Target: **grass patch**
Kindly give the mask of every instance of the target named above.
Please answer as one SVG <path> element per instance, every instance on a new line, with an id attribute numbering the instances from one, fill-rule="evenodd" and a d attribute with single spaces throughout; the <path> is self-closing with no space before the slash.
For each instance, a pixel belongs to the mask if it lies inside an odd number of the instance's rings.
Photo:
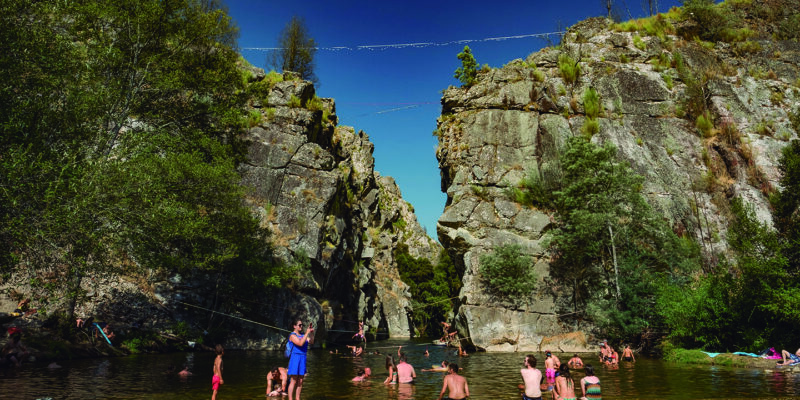
<path id="1" fill-rule="evenodd" d="M 573 84 L 580 78 L 581 72 L 581 68 L 579 62 L 574 59 L 566 53 L 559 54 L 558 65 L 559 71 L 562 77 L 566 83 Z"/>

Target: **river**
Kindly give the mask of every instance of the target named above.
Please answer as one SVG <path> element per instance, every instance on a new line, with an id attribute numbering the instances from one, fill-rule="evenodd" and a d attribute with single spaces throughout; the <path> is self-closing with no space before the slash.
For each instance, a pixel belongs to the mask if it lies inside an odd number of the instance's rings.
<path id="1" fill-rule="evenodd" d="M 520 392 L 516 387 L 521 381 L 519 370 L 523 367 L 524 353 L 477 353 L 459 359 L 452 349 L 425 345 L 422 341 L 388 340 L 368 344 L 368 351 L 379 351 L 382 355 L 370 354 L 355 358 L 329 353 L 330 349 L 315 349 L 310 352 L 308 364 L 309 371 L 302 394 L 304 400 L 341 399 L 436 399 L 442 386 L 443 374 L 420 371 L 444 360 L 456 362 L 463 368 L 462 375 L 467 378 L 472 400 L 520 399 Z M 18 369 L 0 369 L 0 399 L 206 399 L 211 397 L 211 379 L 214 354 L 205 352 L 156 355 L 135 355 L 124 357 L 57 361 L 62 368 L 48 369 L 46 363 L 29 363 Z M 638 356 L 636 363 L 624 363 L 614 370 L 604 367 L 595 368 L 601 383 L 604 399 L 776 399 L 800 396 L 800 374 L 776 370 L 744 369 L 720 367 L 678 365 Z M 224 384 L 220 389 L 217 399 L 261 399 L 265 397 L 266 372 L 274 365 L 286 366 L 287 362 L 279 352 L 231 351 L 224 355 Z M 385 353 L 396 354 L 398 345 L 402 345 L 417 373 L 416 385 L 385 385 L 381 382 L 387 375 L 384 367 Z M 374 375 L 369 381 L 361 383 L 349 382 L 358 369 L 370 366 Z M 183 379 L 167 372 L 172 365 L 179 370 L 187 363 L 194 375 Z M 592 363 L 597 359 L 593 354 L 581 354 L 585 362 Z M 580 395 L 579 379 L 583 377 L 582 371 L 575 371 L 575 382 Z M 543 371 L 543 353 L 535 354 L 539 361 L 538 368 Z M 558 354 L 564 363 L 572 354 Z M 423 353 L 427 347 L 430 353 L 428 358 Z"/>

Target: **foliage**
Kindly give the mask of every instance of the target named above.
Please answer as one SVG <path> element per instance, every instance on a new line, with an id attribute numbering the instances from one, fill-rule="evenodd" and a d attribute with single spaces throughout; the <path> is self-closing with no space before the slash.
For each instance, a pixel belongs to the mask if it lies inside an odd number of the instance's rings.
<path id="1" fill-rule="evenodd" d="M 495 247 L 492 252 L 479 256 L 481 279 L 487 287 L 489 293 L 498 297 L 516 304 L 525 303 L 530 300 L 532 294 L 536 287 L 536 277 L 533 271 L 533 261 L 531 257 L 523 253 L 521 246 L 514 244 L 509 244 Z"/>
<path id="2" fill-rule="evenodd" d="M 659 312 L 663 315 L 670 330 L 670 337 L 676 344 L 718 350 L 736 350 L 755 351 L 771 345 L 785 347 L 797 342 L 800 325 L 800 282 L 795 264 L 791 260 L 797 247 L 784 231 L 773 231 L 768 225 L 759 221 L 752 207 L 737 198 L 730 204 L 735 220 L 729 231 L 729 244 L 735 251 L 735 264 L 724 262 L 718 272 L 705 276 L 701 276 L 687 284 L 663 289 L 659 295 Z M 797 179 L 798 172 L 787 168 L 783 179 Z M 781 159 L 781 165 L 787 166 L 794 161 Z M 795 196 L 787 187 L 780 193 Z M 776 225 L 780 226 L 780 218 L 776 208 Z M 786 152 L 794 153 L 797 149 Z"/>
<path id="3" fill-rule="evenodd" d="M 568 54 L 563 53 L 558 56 L 558 67 L 561 75 L 565 82 L 565 83 L 572 84 L 576 83 L 579 79 L 581 74 L 581 69 L 579 61 L 574 59 Z"/>
<path id="4" fill-rule="evenodd" d="M 780 183 L 782 189 L 772 198 L 773 214 L 776 228 L 786 242 L 785 253 L 788 259 L 790 271 L 794 274 L 800 271 L 800 220 L 800 214 L 798 210 L 800 206 L 800 140 L 794 139 L 790 144 L 783 148 L 778 170 L 783 174 Z"/>
<path id="5" fill-rule="evenodd" d="M 516 187 L 511 188 L 506 194 L 516 202 L 525 205 L 532 205 L 552 210 L 555 206 L 555 198 L 553 194 L 558 190 L 562 188 L 562 178 L 563 172 L 559 163 L 555 162 L 543 164 L 540 169 L 531 169 Z"/>
<path id="6" fill-rule="evenodd" d="M 435 325 L 440 321 L 446 320 L 453 307 L 452 299 L 458 296 L 461 286 L 461 276 L 445 251 L 442 252 L 436 265 L 432 265 L 427 258 L 416 258 L 409 254 L 407 245 L 399 244 L 393 252 L 402 281 L 409 285 L 409 289 L 412 296 L 413 314 L 413 319 L 418 331 L 422 334 L 435 335 L 435 330 L 430 331 L 426 329 Z"/>
<path id="7" fill-rule="evenodd" d="M 634 35 L 633 38 L 634 46 L 640 50 L 645 51 L 647 47 L 646 43 L 643 40 L 639 35 Z"/>
<path id="8" fill-rule="evenodd" d="M 788 111 L 788 113 L 789 119 L 794 130 L 800 135 L 800 107 L 796 107 L 792 110 Z"/>
<path id="9" fill-rule="evenodd" d="M 471 51 L 470 46 L 465 46 L 462 52 L 457 55 L 457 58 L 461 61 L 462 65 L 454 72 L 454 77 L 460 81 L 465 88 L 471 86 L 476 82 L 477 76 L 477 68 L 478 64 Z"/>
<path id="10" fill-rule="evenodd" d="M 684 100 L 686 116 L 690 118 L 696 118 L 704 113 L 707 109 L 707 105 L 710 95 L 708 88 L 708 74 L 693 72 L 686 66 L 680 53 L 675 53 L 674 60 L 680 80 L 686 85 Z"/>
<path id="11" fill-rule="evenodd" d="M 587 308 L 589 317 L 609 332 L 631 336 L 659 322 L 653 309 L 654 292 L 659 283 L 674 276 L 680 276 L 696 268 L 697 262 L 696 246 L 690 241 L 679 239 L 657 214 L 647 204 L 640 192 L 643 180 L 626 163 L 616 160 L 616 150 L 610 143 L 600 147 L 580 137 L 572 137 L 561 159 L 563 167 L 562 189 L 553 193 L 556 212 L 556 226 L 550 242 L 554 260 L 552 265 L 553 277 L 570 289 L 569 304 L 573 310 Z"/>
<path id="12" fill-rule="evenodd" d="M 585 113 L 587 117 L 591 119 L 595 119 L 601 114 L 603 110 L 599 95 L 594 88 L 590 87 L 585 90 L 583 96 L 583 101 Z"/>
<path id="13" fill-rule="evenodd" d="M 277 42 L 279 49 L 273 51 L 268 57 L 267 64 L 276 70 L 296 72 L 302 79 L 317 83 L 318 81 L 314 71 L 315 65 L 316 42 L 311 36 L 303 18 L 294 15 L 291 19 L 281 31 L 278 37 Z"/>
<path id="14" fill-rule="evenodd" d="M 591 119 L 587 118 L 581 128 L 581 132 L 588 137 L 590 137 L 595 134 L 599 132 L 599 122 L 595 119 Z"/>
<path id="15" fill-rule="evenodd" d="M 117 274 L 153 270 L 174 272 L 209 271 L 228 277 L 220 289 L 237 282 L 266 283 L 275 269 L 265 232 L 242 203 L 244 192 L 235 166 L 244 158 L 244 146 L 236 138 L 248 119 L 243 107 L 247 96 L 234 49 L 237 29 L 216 2 L 193 0 L 123 0 L 115 2 L 34 2 L 11 0 L 0 3 L 0 38 L 6 48 L 0 55 L 2 85 L 0 91 L 0 188 L 0 257 L 4 257 L 2 265 L 28 275 L 42 297 L 71 298 L 71 308 L 81 298 L 80 283 L 89 274 Z M 236 272 L 247 274 L 249 279 L 234 276 Z"/>
<path id="16" fill-rule="evenodd" d="M 701 133 L 703 137 L 710 137 L 713 126 L 713 120 L 709 112 L 706 110 L 703 114 L 699 115 L 696 120 L 696 127 Z"/>
<path id="17" fill-rule="evenodd" d="M 714 41 L 721 40 L 726 32 L 734 28 L 738 25 L 732 20 L 733 14 L 714 4 L 714 0 L 685 0 L 682 9 L 684 16 L 696 23 L 700 39 Z"/>
<path id="18" fill-rule="evenodd" d="M 292 108 L 298 108 L 302 107 L 301 99 L 296 96 L 292 94 L 287 105 Z"/>

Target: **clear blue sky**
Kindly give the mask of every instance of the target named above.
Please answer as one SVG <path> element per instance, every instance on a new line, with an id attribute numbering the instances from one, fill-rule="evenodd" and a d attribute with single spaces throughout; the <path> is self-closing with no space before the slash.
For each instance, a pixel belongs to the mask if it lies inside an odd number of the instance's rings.
<path id="1" fill-rule="evenodd" d="M 452 76 L 460 64 L 456 57 L 465 44 L 450 45 L 376 50 L 319 50 L 316 55 L 317 95 L 335 99 L 340 123 L 366 132 L 375 146 L 376 169 L 382 176 L 392 176 L 397 182 L 404 198 L 414 206 L 420 223 L 436 241 L 436 223 L 443 210 L 446 197 L 441 191 L 438 163 L 435 157 L 436 138 L 432 135 L 440 110 L 441 90 L 460 83 Z M 240 31 L 239 45 L 243 56 L 253 65 L 264 68 L 267 52 L 244 48 L 274 47 L 280 31 L 294 15 L 304 18 L 309 31 L 320 47 L 377 45 L 428 42 L 441 43 L 553 32 L 589 17 L 604 15 L 603 0 L 497 2 L 468 0 L 454 1 L 320 1 L 224 0 Z M 479 63 L 499 67 L 516 58 L 523 58 L 549 44 L 544 39 L 522 38 L 468 43 Z M 623 6 L 624 19 L 645 15 L 641 0 L 628 0 Z M 679 4 L 678 0 L 658 1 L 660 12 Z"/>

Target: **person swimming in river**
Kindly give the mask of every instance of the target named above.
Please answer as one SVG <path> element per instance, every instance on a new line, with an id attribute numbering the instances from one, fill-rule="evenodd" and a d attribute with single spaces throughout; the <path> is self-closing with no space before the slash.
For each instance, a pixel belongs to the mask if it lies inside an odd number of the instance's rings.
<path id="1" fill-rule="evenodd" d="M 583 363 L 582 359 L 577 355 L 579 354 L 574 354 L 572 358 L 567 363 L 570 368 L 575 369 L 582 368 L 584 364 Z"/>
<path id="2" fill-rule="evenodd" d="M 359 346 L 355 346 L 347 345 L 347 346 L 351 351 L 351 355 L 355 357 L 360 356 L 363 354 L 363 348 L 362 348 Z"/>
<path id="3" fill-rule="evenodd" d="M 433 365 L 432 364 L 432 368 L 428 369 L 423 369 L 420 371 L 427 372 L 447 372 L 450 364 L 448 361 L 442 361 L 440 365 L 439 366 Z M 458 369 L 463 371 L 463 368 Z"/>

